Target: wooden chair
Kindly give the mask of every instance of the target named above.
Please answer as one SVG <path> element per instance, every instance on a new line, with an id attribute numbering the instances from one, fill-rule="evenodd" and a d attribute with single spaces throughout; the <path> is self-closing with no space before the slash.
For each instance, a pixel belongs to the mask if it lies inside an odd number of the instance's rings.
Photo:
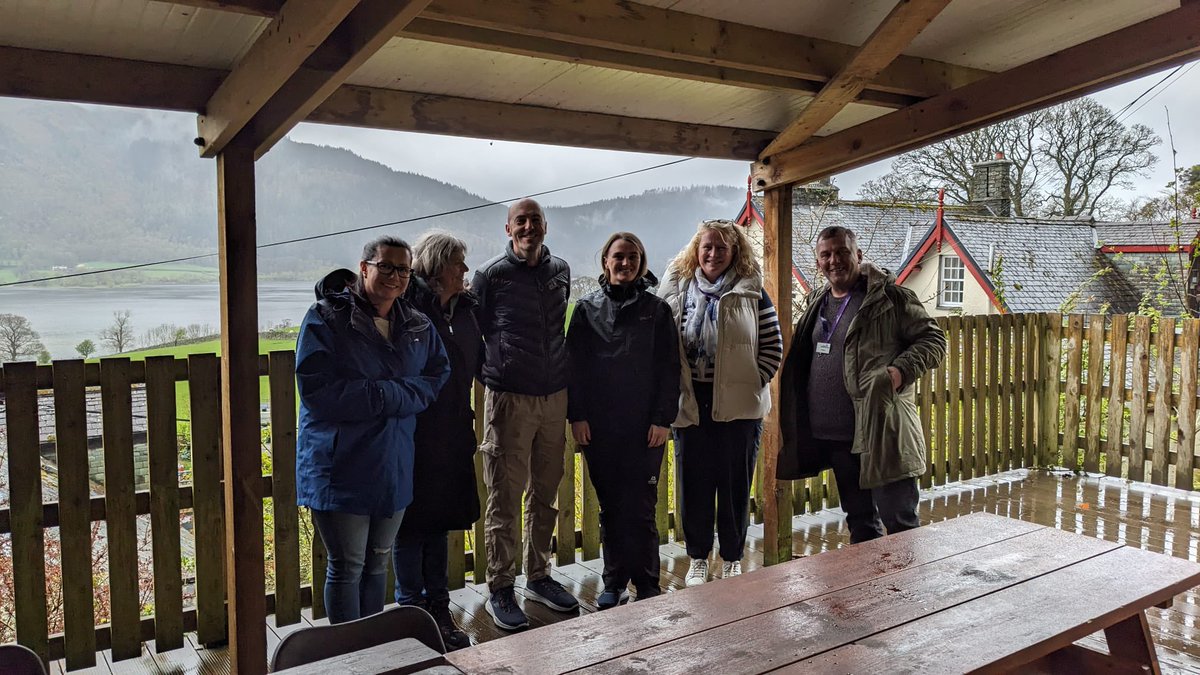
<path id="1" fill-rule="evenodd" d="M 441 654 L 447 653 L 436 622 L 425 610 L 414 606 L 398 606 L 377 614 L 344 623 L 310 627 L 293 632 L 286 636 L 276 648 L 271 660 L 271 668 L 273 672 L 361 650 L 405 638 L 413 638 Z"/>
<path id="2" fill-rule="evenodd" d="M 7 675 L 46 675 L 45 667 L 40 657 L 33 651 L 19 644 L 5 644 L 0 646 L 0 673 Z"/>

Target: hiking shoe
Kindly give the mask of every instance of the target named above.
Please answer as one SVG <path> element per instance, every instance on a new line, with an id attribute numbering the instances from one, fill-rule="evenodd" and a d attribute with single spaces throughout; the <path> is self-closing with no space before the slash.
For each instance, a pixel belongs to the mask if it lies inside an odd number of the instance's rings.
<path id="1" fill-rule="evenodd" d="M 470 638 L 456 623 L 448 606 L 438 606 L 428 609 L 437 624 L 447 651 L 453 651 L 470 646 Z"/>
<path id="2" fill-rule="evenodd" d="M 692 559 L 690 565 L 685 581 L 686 586 L 691 587 L 701 585 L 707 581 L 708 573 L 708 561 L 705 559 Z"/>
<path id="3" fill-rule="evenodd" d="M 609 609 L 625 603 L 629 598 L 629 594 L 627 589 L 607 589 L 597 598 L 597 607 L 601 610 Z"/>
<path id="4" fill-rule="evenodd" d="M 740 561 L 734 561 L 730 562 L 724 562 L 722 570 L 722 578 L 728 578 L 741 575 L 742 571 Z"/>
<path id="5" fill-rule="evenodd" d="M 494 623 L 500 628 L 512 631 L 528 627 L 529 623 L 526 615 L 517 604 L 513 587 L 508 587 L 493 592 L 487 602 L 486 607 L 488 614 L 492 616 Z"/>
<path id="6" fill-rule="evenodd" d="M 525 594 L 528 599 L 545 605 L 560 612 L 566 612 L 578 609 L 579 604 L 576 598 L 569 593 L 560 583 L 547 576 L 543 578 L 527 581 L 525 588 Z"/>

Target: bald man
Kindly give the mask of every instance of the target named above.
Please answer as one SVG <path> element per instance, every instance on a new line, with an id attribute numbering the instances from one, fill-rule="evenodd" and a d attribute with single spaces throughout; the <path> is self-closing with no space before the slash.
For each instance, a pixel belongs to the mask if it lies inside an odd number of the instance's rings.
<path id="1" fill-rule="evenodd" d="M 485 516 L 485 543 L 487 558 L 487 581 L 491 595 L 486 608 L 499 628 L 516 631 L 529 625 L 515 594 L 517 543 L 516 530 L 523 491 L 525 495 L 524 548 L 525 598 L 564 612 L 578 611 L 578 601 L 550 576 L 550 547 L 557 516 L 557 491 L 564 469 L 567 368 L 565 322 L 570 286 L 570 269 L 565 261 L 552 255 L 543 242 L 548 228 L 542 207 L 530 198 L 512 204 L 504 227 L 509 240 L 504 252 L 478 268 L 471 286 L 479 301 L 478 317 L 485 344 L 480 378 L 485 386 L 485 436 L 481 448 L 488 495 Z"/>

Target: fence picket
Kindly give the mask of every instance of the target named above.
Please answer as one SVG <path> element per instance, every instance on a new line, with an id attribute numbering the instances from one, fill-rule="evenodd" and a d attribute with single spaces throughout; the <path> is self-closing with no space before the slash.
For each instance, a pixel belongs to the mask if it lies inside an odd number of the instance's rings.
<path id="1" fill-rule="evenodd" d="M 587 463 L 583 461 L 582 465 L 583 469 L 582 522 L 582 559 L 586 561 L 600 557 L 599 505 L 595 489 L 591 481 Z"/>
<path id="2" fill-rule="evenodd" d="M 973 389 L 974 399 L 975 442 L 974 453 L 974 476 L 988 475 L 988 451 L 990 444 L 987 427 L 987 395 L 989 388 L 988 379 L 992 374 L 987 370 L 988 348 L 987 340 L 988 336 L 987 316 L 977 314 L 973 319 L 973 329 L 975 344 L 975 363 Z"/>
<path id="3" fill-rule="evenodd" d="M 1078 467 L 1078 454 L 1080 419 L 1080 402 L 1083 344 L 1083 315 L 1073 314 L 1069 316 L 1066 336 L 1067 367 L 1065 393 L 1063 404 L 1063 442 L 1061 450 L 1062 462 L 1067 468 L 1074 469 Z"/>
<path id="4" fill-rule="evenodd" d="M 220 438 L 219 360 L 214 354 L 193 354 L 188 357 L 188 387 L 190 403 L 193 499 L 193 529 L 195 540 L 197 639 L 202 645 L 224 642 L 227 632 L 227 619 L 225 611 L 224 556 L 225 549 Z"/>
<path id="5" fill-rule="evenodd" d="M 1021 467 L 1036 467 L 1037 427 L 1037 377 L 1040 337 L 1038 315 L 1028 314 L 1022 316 L 1025 349 L 1021 352 L 1024 360 L 1022 379 L 1023 392 L 1022 411 L 1024 419 L 1022 457 Z"/>
<path id="6" fill-rule="evenodd" d="M 1000 384 L 998 400 L 1000 414 L 999 421 L 999 436 L 1000 450 L 998 461 L 998 470 L 1004 471 L 1014 467 L 1012 443 L 1012 418 L 1014 393 L 1013 374 L 1013 330 L 1015 322 L 1012 314 L 1000 315 L 1000 370 L 997 379 Z"/>
<path id="7" fill-rule="evenodd" d="M 297 503 L 296 472 L 296 428 L 295 352 L 288 350 L 271 352 L 268 356 L 268 377 L 270 397 L 270 427 L 271 439 L 273 531 L 274 542 L 275 602 L 274 612 L 276 625 L 289 625 L 301 622 L 299 518 Z"/>
<path id="8" fill-rule="evenodd" d="M 44 659 L 48 657 L 48 621 L 47 617 L 44 531 L 36 374 L 37 365 L 33 362 L 6 363 L 3 368 L 6 403 L 6 428 L 8 448 L 9 500 L 14 604 L 16 613 L 16 636 L 19 643 L 31 649 Z"/>
<path id="9" fill-rule="evenodd" d="M 159 652 L 183 647 L 183 640 L 179 486 L 178 480 L 179 458 L 176 416 L 176 403 L 174 369 L 174 356 L 155 356 L 145 359 L 145 373 L 150 491 L 150 510 L 154 580 L 155 650 Z"/>
<path id="10" fill-rule="evenodd" d="M 1175 319 L 1166 317 L 1160 318 L 1155 344 L 1157 349 L 1156 367 L 1155 400 L 1153 408 L 1153 438 L 1150 482 L 1159 485 L 1168 485 L 1168 457 L 1171 446 L 1171 431 L 1175 329 Z"/>
<path id="11" fill-rule="evenodd" d="M 1123 473 L 1123 443 L 1125 400 L 1128 335 L 1128 315 L 1113 315 L 1111 326 L 1110 353 L 1108 365 L 1110 393 L 1108 403 L 1105 451 L 1106 449 L 1105 472 L 1108 476 L 1120 477 Z"/>
<path id="12" fill-rule="evenodd" d="M 1200 352 L 1200 320 L 1189 319 L 1182 321 L 1182 334 L 1179 345 L 1180 355 L 1180 403 L 1178 411 L 1179 440 L 1177 448 L 1175 487 L 1187 490 L 1195 489 L 1194 469 L 1197 432 L 1198 428 L 1196 415 L 1197 391 L 1198 352 Z"/>
<path id="13" fill-rule="evenodd" d="M 961 317 L 953 316 L 947 320 L 949 349 L 949 376 L 947 393 L 949 406 L 949 428 L 947 454 L 949 471 L 948 482 L 958 481 L 965 478 L 961 460 L 962 451 L 961 436 L 962 415 L 961 404 L 962 385 L 961 366 L 962 324 Z"/>
<path id="14" fill-rule="evenodd" d="M 1087 332 L 1087 345 L 1088 361 L 1087 365 L 1085 435 L 1085 447 L 1083 463 L 1083 470 L 1089 472 L 1098 472 L 1100 460 L 1100 435 L 1102 423 L 1102 396 L 1105 336 L 1105 316 L 1097 314 L 1090 317 Z"/>
<path id="15" fill-rule="evenodd" d="M 1128 479 L 1142 482 L 1145 478 L 1145 449 L 1147 426 L 1147 395 L 1149 387 L 1149 364 L 1151 329 L 1151 319 L 1146 316 L 1136 316 L 1134 320 L 1132 378 L 1131 384 L 1132 394 L 1130 424 L 1130 443 Z"/>
<path id="16" fill-rule="evenodd" d="M 558 489 L 558 505 L 556 551 L 556 561 L 559 566 L 575 563 L 575 492 L 576 458 L 583 460 L 576 452 L 577 446 L 570 433 L 568 424 L 566 432 L 567 436 L 564 452 L 564 473 Z"/>
<path id="17" fill-rule="evenodd" d="M 141 655 L 140 606 L 138 594 L 138 577 L 137 530 L 135 510 L 135 478 L 133 457 L 131 383 L 133 366 L 127 358 L 101 359 L 101 390 L 103 430 L 106 515 L 106 532 L 108 544 L 111 629 L 111 651 L 114 661 Z"/>

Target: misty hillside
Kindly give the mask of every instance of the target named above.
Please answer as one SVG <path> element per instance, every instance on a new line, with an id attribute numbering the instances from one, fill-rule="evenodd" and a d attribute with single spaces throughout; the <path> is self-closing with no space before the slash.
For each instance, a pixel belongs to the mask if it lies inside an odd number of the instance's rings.
<path id="1" fill-rule="evenodd" d="M 152 115 L 136 110 L 77 106 L 0 98 L 0 273 L 10 278 L 31 278 L 81 264 L 135 263 L 210 253 L 216 249 L 215 162 L 199 158 L 195 147 Z M 257 174 L 258 241 L 269 243 L 411 219 L 484 204 L 487 200 L 451 183 L 393 169 L 339 148 L 322 147 L 284 140 L 259 162 Z M 573 207 L 547 209 L 550 231 L 547 242 L 554 253 L 567 259 L 578 276 L 598 273 L 597 249 L 612 231 L 626 228 L 644 237 L 653 269 L 659 272 L 704 218 L 733 218 L 745 195 L 734 186 L 661 190 Z M 364 241 L 385 232 L 411 239 L 429 227 L 448 228 L 463 237 L 471 248 L 468 262 L 475 265 L 502 249 L 505 207 L 491 206 L 468 212 L 260 250 L 259 267 L 262 276 L 308 278 L 318 271 L 355 262 Z M 213 266 L 211 257 L 198 263 Z"/>

